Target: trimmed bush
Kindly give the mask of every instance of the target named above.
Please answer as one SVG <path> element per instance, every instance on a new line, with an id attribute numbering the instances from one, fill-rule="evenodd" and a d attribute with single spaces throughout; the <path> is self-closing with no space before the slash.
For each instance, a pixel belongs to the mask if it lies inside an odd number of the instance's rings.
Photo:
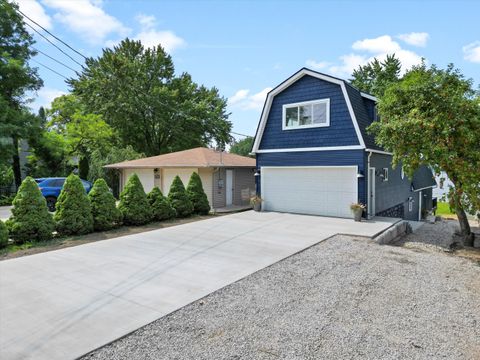
<path id="1" fill-rule="evenodd" d="M 45 198 L 43 197 L 37 184 L 33 178 L 27 177 L 22 183 L 13 201 L 12 215 L 6 223 L 11 239 L 17 244 L 21 244 L 28 241 L 44 241 L 52 238 L 55 226 L 52 217 L 48 211 Z"/>
<path id="2" fill-rule="evenodd" d="M 116 201 L 105 180 L 100 178 L 96 180 L 91 190 L 88 195 L 91 205 L 91 209 L 93 218 L 94 230 L 97 231 L 109 230 L 120 225 L 122 220 L 122 214 L 116 206 Z"/>
<path id="3" fill-rule="evenodd" d="M 193 172 L 190 178 L 187 188 L 187 193 L 189 198 L 192 203 L 193 207 L 195 213 L 203 215 L 207 215 L 210 211 L 210 207 L 207 196 L 204 191 L 201 179 L 197 172 Z"/>
<path id="4" fill-rule="evenodd" d="M 163 220 L 170 219 L 176 216 L 176 212 L 166 197 L 164 197 L 161 191 L 158 187 L 154 187 L 151 192 L 147 196 L 148 200 L 152 209 L 152 214 L 154 219 L 159 221 Z"/>
<path id="5" fill-rule="evenodd" d="M 74 174 L 70 174 L 67 178 L 56 203 L 56 211 L 54 215 L 54 219 L 56 224 L 56 228 L 59 234 L 64 235 L 77 235 L 89 233 L 93 231 L 93 218 L 91 210 L 91 205 L 82 182 L 78 176 Z"/>
<path id="6" fill-rule="evenodd" d="M 148 223 L 152 218 L 152 212 L 143 187 L 138 176 L 134 173 L 129 178 L 123 190 L 120 195 L 119 209 L 123 215 L 123 223 L 127 225 L 142 225 Z"/>
<path id="7" fill-rule="evenodd" d="M 173 208 L 175 209 L 178 217 L 186 217 L 192 214 L 193 210 L 193 206 L 188 196 L 183 183 L 177 174 L 172 182 L 168 196 L 168 199 Z"/>
<path id="8" fill-rule="evenodd" d="M 2 222 L 4 221 L 0 220 L 0 248 L 7 246 L 8 242 L 8 231 L 6 225 Z"/>

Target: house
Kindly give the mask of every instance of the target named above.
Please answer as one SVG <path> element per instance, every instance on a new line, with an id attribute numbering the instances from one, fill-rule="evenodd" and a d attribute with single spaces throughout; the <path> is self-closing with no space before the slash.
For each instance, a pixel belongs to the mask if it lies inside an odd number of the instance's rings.
<path id="1" fill-rule="evenodd" d="M 411 180 L 404 174 L 400 166 L 394 169 L 391 164 L 392 154 L 385 151 L 375 143 L 374 137 L 365 130 L 377 118 L 375 97 L 361 92 L 344 80 L 303 68 L 268 93 L 257 130 L 252 152 L 256 154 L 258 177 L 258 189 L 263 201 L 263 210 L 342 217 L 351 217 L 350 204 L 359 202 L 367 205 L 366 216 L 391 216 L 414 220 L 420 219 L 424 213 L 432 208 L 432 189 L 436 184 L 431 171 L 425 167 L 419 168 Z"/>
<path id="2" fill-rule="evenodd" d="M 207 198 L 212 209 L 220 208 L 233 205 L 248 205 L 251 195 L 255 193 L 255 182 L 254 178 L 255 166 L 255 159 L 206 148 L 199 147 L 192 149 L 108 165 L 104 167 L 120 170 L 120 191 L 124 187 L 130 175 L 136 173 L 139 177 L 146 192 L 151 191 L 154 186 L 159 187 L 166 196 L 174 178 L 178 174 L 186 188 L 192 172 L 197 172 L 200 176 Z"/>

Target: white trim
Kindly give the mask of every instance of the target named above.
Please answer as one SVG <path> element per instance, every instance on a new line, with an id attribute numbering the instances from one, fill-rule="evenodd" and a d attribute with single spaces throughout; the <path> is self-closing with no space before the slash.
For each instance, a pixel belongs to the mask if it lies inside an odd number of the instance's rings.
<path id="1" fill-rule="evenodd" d="M 360 92 L 361 96 L 376 102 L 378 102 L 378 100 L 375 96 L 362 92 Z"/>
<path id="2" fill-rule="evenodd" d="M 419 189 L 414 190 L 414 192 L 422 191 L 423 190 L 432 188 L 436 188 L 438 186 L 436 185 L 432 185 L 430 186 L 429 186 Z"/>
<path id="3" fill-rule="evenodd" d="M 252 150 L 253 154 L 259 152 L 259 148 L 260 144 L 266 124 L 266 123 L 274 96 L 279 93 L 304 76 L 307 75 L 335 84 L 340 85 L 343 94 L 353 123 L 358 140 L 361 147 L 365 149 L 365 144 L 362 136 L 359 127 L 350 99 L 348 95 L 344 81 L 306 69 L 301 69 L 301 70 L 279 85 L 268 93 L 264 106 Z"/>
<path id="4" fill-rule="evenodd" d="M 422 191 L 420 191 L 419 193 L 419 197 L 418 214 L 418 221 L 421 221 L 422 220 L 421 216 L 422 208 Z"/>
<path id="5" fill-rule="evenodd" d="M 383 172 L 384 176 L 383 181 L 386 182 L 389 180 L 389 169 L 388 167 L 386 168 L 381 169 L 383 170 Z"/>
<path id="6" fill-rule="evenodd" d="M 393 153 L 383 151 L 379 150 L 372 149 L 366 148 L 365 151 L 367 152 L 371 152 L 380 154 L 389 155 L 393 155 Z"/>
<path id="7" fill-rule="evenodd" d="M 287 104 L 282 105 L 282 130 L 286 131 L 287 130 L 293 130 L 310 128 L 325 127 L 330 127 L 330 98 L 321 99 L 302 102 Z M 298 109 L 299 107 L 309 105 L 314 105 L 317 104 L 326 104 L 326 123 L 319 123 L 313 124 L 313 106 L 312 109 L 312 124 L 308 125 L 286 126 L 286 112 L 287 108 L 292 108 L 296 107 Z M 297 120 L 299 122 L 300 113 L 297 109 Z"/>
<path id="8" fill-rule="evenodd" d="M 254 153 L 273 153 L 294 152 L 318 151 L 322 151 L 345 150 L 360 150 L 365 148 L 359 145 L 352 145 L 350 146 L 340 146 L 324 147 L 320 147 L 298 148 L 294 148 L 272 149 L 258 150 Z"/>
<path id="9" fill-rule="evenodd" d="M 343 166 L 337 165 L 326 165 L 324 166 L 320 165 L 318 166 L 263 166 L 259 168 L 262 169 L 283 169 L 287 168 L 291 169 L 316 168 L 352 168 L 356 169 L 356 173 L 358 174 L 358 166 L 356 165 L 341 165 Z"/>

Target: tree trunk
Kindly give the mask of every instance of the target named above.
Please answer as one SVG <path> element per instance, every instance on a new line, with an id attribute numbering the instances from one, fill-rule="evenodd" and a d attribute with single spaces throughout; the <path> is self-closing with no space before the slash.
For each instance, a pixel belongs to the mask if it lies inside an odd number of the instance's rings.
<path id="1" fill-rule="evenodd" d="M 462 206 L 458 200 L 456 199 L 455 211 L 459 221 L 460 229 L 460 235 L 463 237 L 464 241 L 464 246 L 473 246 L 474 235 L 471 231 L 467 216 Z"/>
<path id="2" fill-rule="evenodd" d="M 12 159 L 12 164 L 15 182 L 16 188 L 17 190 L 20 186 L 22 181 L 21 174 L 20 160 L 19 153 L 19 141 L 17 137 L 13 135 L 12 140 L 14 151 Z"/>
<path id="3" fill-rule="evenodd" d="M 80 178 L 85 180 L 88 178 L 89 166 L 89 161 L 88 157 L 84 156 L 81 156 L 79 160 L 78 169 L 78 174 Z"/>

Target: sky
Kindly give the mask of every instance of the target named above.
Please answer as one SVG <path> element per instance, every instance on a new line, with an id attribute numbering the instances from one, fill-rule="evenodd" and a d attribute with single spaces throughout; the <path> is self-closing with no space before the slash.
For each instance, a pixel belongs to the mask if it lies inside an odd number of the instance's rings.
<path id="1" fill-rule="evenodd" d="M 426 62 L 443 68 L 452 62 L 467 77 L 473 79 L 476 87 L 480 84 L 480 1 L 420 1 L 236 1 L 54 0 L 16 0 L 21 11 L 86 56 L 99 57 L 103 48 L 113 46 L 126 37 L 140 39 L 145 46 L 162 45 L 172 56 L 177 74 L 188 71 L 195 82 L 219 89 L 221 95 L 228 99 L 228 109 L 235 133 L 254 135 L 267 92 L 301 68 L 305 67 L 349 80 L 352 70 L 376 57 L 380 59 L 394 52 L 403 63 L 403 71 L 425 58 Z M 34 97 L 33 109 L 48 105 L 56 97 L 69 91 L 63 77 L 32 61 L 32 66 L 38 67 L 45 86 Z M 30 29 L 37 42 L 34 47 L 78 71 L 80 66 L 60 52 Z M 39 53 L 34 60 L 67 77 L 74 77 L 76 73 Z M 83 59 L 73 53 L 69 53 L 81 64 Z"/>

